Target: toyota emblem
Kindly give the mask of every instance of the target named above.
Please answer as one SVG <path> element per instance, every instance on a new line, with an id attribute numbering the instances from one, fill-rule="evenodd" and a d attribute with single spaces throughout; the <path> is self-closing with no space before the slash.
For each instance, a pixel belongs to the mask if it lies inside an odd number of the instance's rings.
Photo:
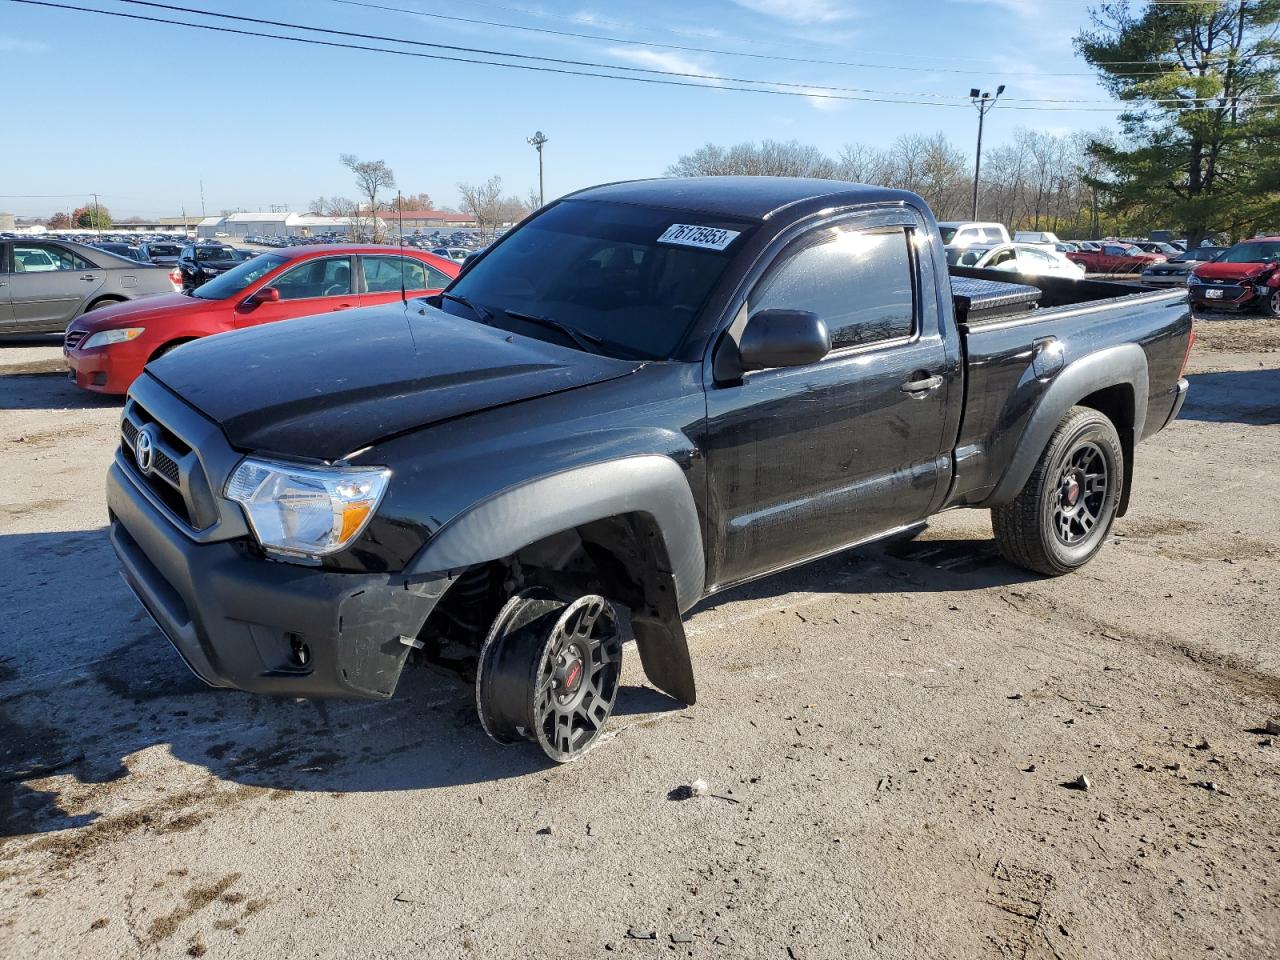
<path id="1" fill-rule="evenodd" d="M 145 475 L 150 475 L 154 465 L 156 436 L 153 426 L 148 424 L 139 431 L 135 444 L 135 456 L 140 471 Z"/>

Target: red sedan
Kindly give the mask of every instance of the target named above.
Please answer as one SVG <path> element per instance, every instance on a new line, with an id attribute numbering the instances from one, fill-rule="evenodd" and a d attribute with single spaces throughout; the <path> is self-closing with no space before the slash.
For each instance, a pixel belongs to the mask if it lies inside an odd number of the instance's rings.
<path id="1" fill-rule="evenodd" d="M 73 321 L 65 333 L 64 354 L 74 382 L 81 388 L 105 394 L 124 394 L 148 361 L 181 344 L 200 337 L 281 320 L 391 302 L 401 297 L 402 285 L 407 295 L 417 297 L 438 292 L 456 277 L 461 264 L 420 250 L 400 250 L 386 247 L 335 245 L 287 248 L 260 255 L 202 285 L 190 294 L 177 293 L 132 301 L 96 310 Z"/>

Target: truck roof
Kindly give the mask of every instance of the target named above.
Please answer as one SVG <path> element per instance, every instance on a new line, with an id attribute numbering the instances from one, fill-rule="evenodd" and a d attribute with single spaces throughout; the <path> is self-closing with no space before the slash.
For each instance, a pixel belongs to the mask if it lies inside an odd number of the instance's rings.
<path id="1" fill-rule="evenodd" d="M 667 178 L 620 182 L 593 187 L 571 194 L 568 198 L 608 201 L 687 210 L 728 217 L 766 220 L 783 209 L 800 204 L 818 203 L 822 206 L 842 206 L 878 202 L 912 202 L 920 206 L 919 198 L 909 192 L 855 183 L 822 179 L 782 177 L 725 176 L 721 177 Z"/>

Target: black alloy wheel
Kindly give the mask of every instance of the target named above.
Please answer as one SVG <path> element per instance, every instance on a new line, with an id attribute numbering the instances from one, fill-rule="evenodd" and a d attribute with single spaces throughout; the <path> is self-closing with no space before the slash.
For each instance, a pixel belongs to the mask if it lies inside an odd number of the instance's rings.
<path id="1" fill-rule="evenodd" d="M 537 588 L 514 596 L 498 615 L 480 652 L 476 681 L 477 708 L 483 728 L 490 737 L 501 743 L 534 740 L 552 760 L 561 763 L 576 760 L 597 744 L 616 703 L 621 673 L 623 629 L 613 604 L 601 595 L 585 595 L 567 603 L 548 592 Z"/>
<path id="2" fill-rule="evenodd" d="M 1097 444 L 1085 441 L 1071 451 L 1061 469 L 1057 485 L 1058 489 L 1057 502 L 1053 510 L 1054 530 L 1062 544 L 1071 548 L 1086 540 L 1102 518 L 1107 499 L 1108 467 L 1106 458 Z"/>

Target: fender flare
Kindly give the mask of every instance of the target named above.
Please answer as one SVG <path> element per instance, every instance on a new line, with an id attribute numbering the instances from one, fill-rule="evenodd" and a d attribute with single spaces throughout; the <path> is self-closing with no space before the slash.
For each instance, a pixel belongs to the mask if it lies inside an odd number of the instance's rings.
<path id="1" fill-rule="evenodd" d="M 649 453 L 575 468 L 506 489 L 480 502 L 443 525 L 409 566 L 408 575 L 443 573 L 508 556 L 548 536 L 593 521 L 633 512 L 650 515 L 662 536 L 674 584 L 679 612 L 684 613 L 701 599 L 705 583 L 705 558 L 700 520 L 690 486 L 681 467 L 668 456 Z"/>
<path id="2" fill-rule="evenodd" d="M 984 506 L 1002 505 L 1011 502 L 1023 488 L 1046 447 L 1054 431 L 1073 405 L 1097 391 L 1127 384 L 1133 391 L 1134 404 L 1132 433 L 1133 445 L 1143 436 L 1149 395 L 1149 382 L 1146 354 L 1138 344 L 1128 343 L 1104 349 L 1075 361 L 1062 370 L 1048 386 L 1031 416 L 1003 476 Z M 1125 467 L 1125 500 L 1132 474 L 1132 455 Z"/>

